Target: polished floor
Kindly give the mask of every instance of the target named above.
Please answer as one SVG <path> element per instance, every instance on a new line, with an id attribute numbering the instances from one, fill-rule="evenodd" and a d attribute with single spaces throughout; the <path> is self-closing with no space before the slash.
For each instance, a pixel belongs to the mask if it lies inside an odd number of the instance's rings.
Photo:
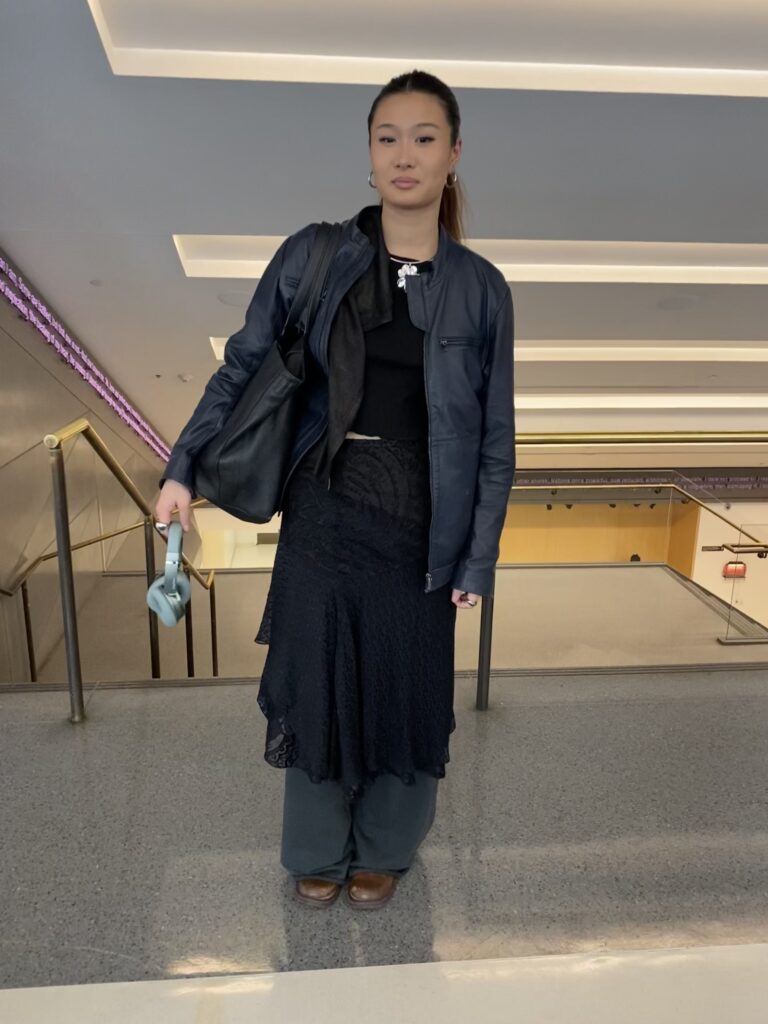
<path id="1" fill-rule="evenodd" d="M 266 973 L 224 977 L 0 991 L 0 1019 L 9 1024 L 165 1024 L 375 1024 L 422 1024 L 426 1019 L 446 1024 L 508 1024 L 519 1021 L 536 1024 L 765 1024 L 768 988 L 768 944 L 585 954 L 301 972 L 286 974 Z"/>
<path id="2" fill-rule="evenodd" d="M 766 630 L 752 630 L 742 616 L 729 621 L 727 607 L 666 568 L 639 564 L 608 567 L 523 567 L 497 570 L 492 663 L 495 670 L 556 670 L 685 665 L 768 663 L 768 643 L 724 647 L 717 638 L 753 632 L 768 638 Z M 143 679 L 150 675 L 143 576 L 110 576 L 102 579 L 79 612 L 84 677 L 89 680 Z M 259 676 L 268 648 L 253 643 L 269 585 L 269 573 L 227 574 L 216 575 L 220 674 L 231 677 Z M 480 610 L 457 615 L 456 671 L 469 671 L 477 666 Z M 193 587 L 197 675 L 211 673 L 207 595 Z M 166 678 L 186 675 L 184 629 L 160 629 L 162 673 Z M 56 681 L 66 678 L 64 647 L 60 643 L 41 666 L 41 680 Z"/>
<path id="3" fill-rule="evenodd" d="M 262 762 L 263 724 L 252 685 L 89 691 L 87 723 L 69 724 L 67 693 L 0 694 L 0 820 L 1 987 L 9 988 L 522 957 L 534 955 L 763 943 L 768 937 L 768 680 L 763 671 L 730 669 L 717 671 L 516 677 L 494 681 L 490 711 L 475 713 L 471 683 L 459 681 L 451 763 L 440 787 L 436 824 L 390 906 L 374 914 L 358 914 L 340 903 L 324 913 L 296 904 L 278 858 L 282 774 Z"/>

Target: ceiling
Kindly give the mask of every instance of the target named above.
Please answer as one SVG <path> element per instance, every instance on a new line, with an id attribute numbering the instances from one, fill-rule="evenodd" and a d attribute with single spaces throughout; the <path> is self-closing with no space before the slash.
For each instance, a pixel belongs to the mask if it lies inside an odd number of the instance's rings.
<path id="1" fill-rule="evenodd" d="M 344 219 L 377 198 L 368 187 L 366 116 L 381 83 L 414 65 L 434 71 L 454 86 L 462 111 L 463 154 L 458 168 L 469 193 L 468 243 L 499 263 L 511 285 L 515 307 L 517 423 L 519 432 L 594 430 L 765 430 L 768 401 L 768 4 L 761 2 L 570 0 L 389 1 L 386 5 L 290 0 L 39 0 L 33 5 L 0 0 L 0 246 L 164 437 L 172 442 L 217 365 L 210 338 L 226 338 L 239 328 L 260 267 L 283 237 L 311 221 Z M 521 455 L 521 466 L 644 464 L 766 465 L 766 449 L 675 446 L 612 456 L 610 451 L 536 449 Z"/>

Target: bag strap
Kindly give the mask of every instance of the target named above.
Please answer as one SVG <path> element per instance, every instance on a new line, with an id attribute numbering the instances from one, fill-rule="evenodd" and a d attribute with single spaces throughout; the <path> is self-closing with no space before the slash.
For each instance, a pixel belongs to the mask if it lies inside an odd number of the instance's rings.
<path id="1" fill-rule="evenodd" d="M 316 314 L 326 284 L 331 262 L 337 250 L 342 228 L 339 223 L 321 222 L 318 228 L 310 257 L 302 275 L 283 330 L 283 335 L 289 334 L 292 329 L 298 325 L 302 335 L 307 334 Z"/>
<path id="2" fill-rule="evenodd" d="M 167 539 L 167 546 L 164 575 L 164 590 L 166 594 L 175 593 L 177 589 L 177 580 L 182 560 L 181 556 L 183 537 L 183 529 L 179 521 L 175 520 L 169 525 Z"/>

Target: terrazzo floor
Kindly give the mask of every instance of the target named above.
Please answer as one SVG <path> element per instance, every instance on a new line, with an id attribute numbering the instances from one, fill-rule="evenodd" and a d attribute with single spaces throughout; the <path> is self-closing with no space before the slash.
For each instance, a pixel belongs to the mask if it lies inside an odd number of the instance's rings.
<path id="1" fill-rule="evenodd" d="M 628 949 L 762 943 L 768 934 L 768 680 L 762 670 L 517 677 L 493 680 L 491 710 L 475 712 L 472 682 L 458 681 L 451 764 L 439 791 L 437 819 L 414 867 L 384 911 L 360 915 L 340 902 L 325 913 L 296 904 L 278 859 L 282 774 L 262 761 L 264 726 L 251 685 L 89 691 L 85 725 L 69 724 L 66 693 L 0 694 L 0 772 L 2 949 L 0 985 L 6 988 L 468 960 Z"/>

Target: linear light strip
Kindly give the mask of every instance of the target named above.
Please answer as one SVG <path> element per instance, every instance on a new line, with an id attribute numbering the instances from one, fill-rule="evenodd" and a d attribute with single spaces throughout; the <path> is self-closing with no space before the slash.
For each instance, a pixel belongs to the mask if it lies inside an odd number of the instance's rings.
<path id="1" fill-rule="evenodd" d="M 515 342 L 515 363 L 597 362 L 606 363 L 622 362 L 639 363 L 651 362 L 680 363 L 694 362 L 761 363 L 768 362 L 768 342 L 758 345 L 731 347 L 727 341 L 716 347 L 709 344 L 679 346 L 674 344 L 661 346 L 656 343 L 646 346 L 625 346 L 621 340 L 611 342 L 601 341 L 599 345 L 549 345 L 541 341 L 533 345 Z M 222 361 L 227 337 L 210 336 L 209 340 L 216 359 Z"/>
<path id="2" fill-rule="evenodd" d="M 737 393 L 707 392 L 692 393 L 686 392 L 637 392 L 629 394 L 622 392 L 563 392 L 531 393 L 523 389 L 516 394 L 515 403 L 521 409 L 546 411 L 587 410 L 595 413 L 599 411 L 618 412 L 633 410 L 651 410 L 670 409 L 676 411 L 722 409 L 733 413 L 768 409 L 768 394 L 741 392 Z"/>
<path id="3" fill-rule="evenodd" d="M 706 243 L 697 247 L 684 243 L 591 242 L 568 240 L 494 239 L 466 239 L 466 246 L 495 265 L 507 282 L 586 283 L 768 285 L 768 246 L 760 244 L 743 245 Z M 188 235 L 172 234 L 172 238 L 184 273 L 191 278 L 240 278 L 254 280 L 261 277 L 285 236 L 239 235 Z"/>
<path id="4" fill-rule="evenodd" d="M 410 67 L 419 66 L 450 82 L 453 87 L 500 89 L 750 97 L 768 97 L 768 71 L 764 68 L 742 68 L 639 65 L 575 62 L 510 61 L 426 57 L 418 52 L 388 56 L 211 50 L 201 41 L 199 47 L 185 49 L 136 45 L 120 46 L 114 42 L 101 0 L 87 0 L 99 37 L 114 75 L 284 82 L 364 84 L 377 86 Z"/>
<path id="5" fill-rule="evenodd" d="M 530 345 L 516 345 L 515 358 L 517 362 L 543 363 L 556 362 L 625 362 L 640 363 L 645 362 L 686 363 L 728 362 L 757 363 L 768 362 L 768 345 L 745 347 L 729 347 L 728 341 L 717 347 L 705 344 L 698 346 L 691 345 L 683 347 L 672 345 L 664 347 L 654 344 L 643 347 L 633 346 L 623 346 L 621 341 L 617 341 L 612 345 L 602 342 L 598 345 L 549 346 L 544 344 Z"/>
<path id="6" fill-rule="evenodd" d="M 37 331 L 41 336 L 113 410 L 162 460 L 167 461 L 171 451 L 168 447 L 125 397 L 58 323 L 45 305 L 28 287 L 10 267 L 4 259 L 0 256 L 0 269 L 13 284 L 29 301 L 29 306 L 0 275 L 0 293 Z M 35 310 L 39 312 L 46 322 L 38 317 Z"/>
<path id="7" fill-rule="evenodd" d="M 763 69 L 757 69 L 528 62 L 507 62 L 442 59 L 421 56 L 382 57 L 286 53 L 214 51 L 140 47 L 112 47 L 102 39 L 111 68 L 115 75 L 324 84 L 378 85 L 408 68 L 419 66 L 450 82 L 453 87 L 489 89 L 642 94 L 722 96 L 768 98 L 768 73 Z"/>

